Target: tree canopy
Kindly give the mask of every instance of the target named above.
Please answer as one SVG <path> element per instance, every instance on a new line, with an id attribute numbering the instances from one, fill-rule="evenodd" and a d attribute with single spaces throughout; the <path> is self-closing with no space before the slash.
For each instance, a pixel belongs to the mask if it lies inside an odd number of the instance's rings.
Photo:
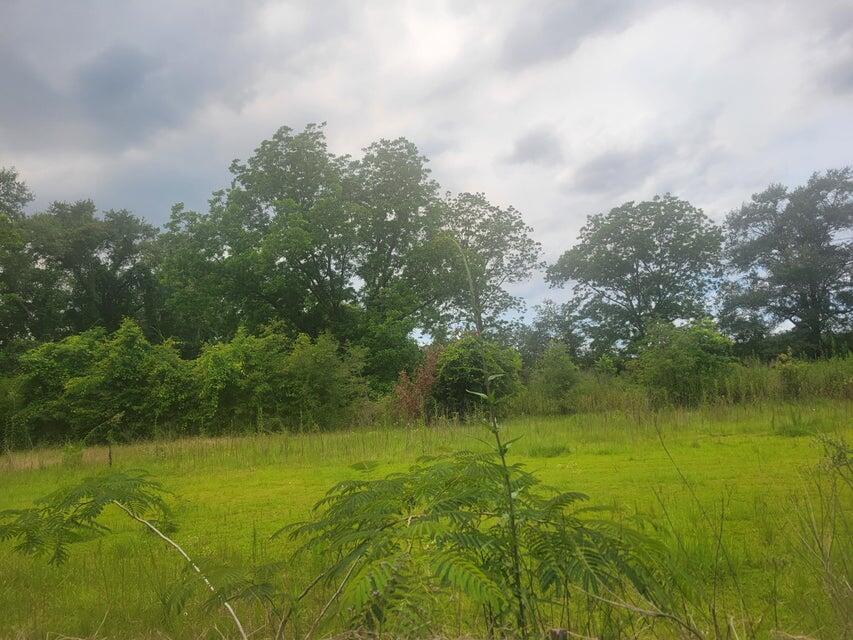
<path id="1" fill-rule="evenodd" d="M 571 284 L 574 292 L 572 303 L 595 350 L 605 350 L 615 345 L 623 345 L 642 337 L 652 322 L 697 318 L 706 313 L 708 298 L 720 265 L 721 230 L 700 210 L 685 200 L 667 194 L 642 202 L 628 202 L 603 214 L 591 215 L 580 232 L 578 242 L 563 254 L 547 271 L 547 279 L 555 288 Z"/>
<path id="2" fill-rule="evenodd" d="M 821 354 L 831 331 L 849 331 L 853 326 L 853 189 L 853 170 L 845 168 L 812 175 L 807 184 L 793 189 L 777 184 L 771 185 L 728 216 L 726 247 L 734 279 L 727 289 L 722 314 L 723 322 L 734 331 L 766 333 L 786 323 L 790 323 L 810 354 Z"/>

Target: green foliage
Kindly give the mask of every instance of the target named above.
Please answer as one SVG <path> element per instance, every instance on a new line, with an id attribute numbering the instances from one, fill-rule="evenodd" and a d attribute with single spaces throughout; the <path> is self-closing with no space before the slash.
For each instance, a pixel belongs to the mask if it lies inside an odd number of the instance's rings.
<path id="1" fill-rule="evenodd" d="M 292 340 L 273 326 L 256 336 L 240 329 L 233 340 L 207 346 L 196 360 L 181 359 L 173 343 L 151 344 L 134 321 L 126 319 L 114 334 L 93 330 L 33 349 L 21 358 L 21 377 L 5 379 L 0 388 L 8 390 L 4 400 L 15 409 L 4 425 L 7 443 L 15 447 L 35 441 L 61 441 L 112 442 L 148 438 L 170 431 L 181 433 L 219 433 L 245 429 L 328 428 L 344 426 L 368 391 L 362 373 L 364 358 L 361 349 L 343 349 L 326 333 L 314 340 L 303 334 Z"/>
<path id="2" fill-rule="evenodd" d="M 314 427 L 327 428 L 344 425 L 351 414 L 355 403 L 367 393 L 361 373 L 363 366 L 363 353 L 356 349 L 340 354 L 337 342 L 326 333 L 313 341 L 303 334 L 298 337 L 286 359 L 283 368 L 284 414 L 286 423 L 294 427 Z"/>
<path id="3" fill-rule="evenodd" d="M 442 267 L 436 285 L 445 304 L 445 319 L 450 323 L 472 331 L 480 320 L 481 330 L 493 331 L 504 324 L 506 312 L 524 310 L 523 300 L 506 291 L 505 285 L 529 279 L 535 269 L 545 266 L 540 262 L 541 246 L 531 238 L 532 230 L 523 220 L 519 211 L 512 207 L 502 208 L 490 203 L 482 193 L 463 193 L 454 197 L 448 196 L 442 204 L 442 229 L 445 241 L 439 245 L 444 254 L 440 256 Z"/>
<path id="4" fill-rule="evenodd" d="M 727 290 L 721 319 L 736 333 L 745 327 L 757 327 L 759 337 L 769 329 L 787 322 L 793 323 L 806 355 L 813 357 L 826 354 L 830 345 L 828 340 L 832 331 L 850 330 L 853 313 L 853 243 L 849 236 L 853 226 L 853 169 L 847 168 L 812 175 L 806 185 L 790 190 L 780 184 L 770 185 L 765 191 L 753 195 L 750 201 L 729 215 L 726 222 L 728 256 L 738 278 Z"/>
<path id="5" fill-rule="evenodd" d="M 572 304 L 596 355 L 643 336 L 651 324 L 701 317 L 705 312 L 707 294 L 711 289 L 720 263 L 721 230 L 699 209 L 669 193 L 644 202 L 628 202 L 604 214 L 591 215 L 581 230 L 577 244 L 566 252 L 548 270 L 547 278 L 554 287 L 572 282 L 576 294 Z"/>
<path id="6" fill-rule="evenodd" d="M 54 441 L 63 439 L 99 441 L 125 440 L 152 436 L 158 423 L 179 421 L 188 408 L 192 391 L 190 371 L 186 362 L 180 359 L 172 344 L 151 345 L 135 322 L 127 318 L 113 335 L 106 336 L 102 330 L 93 330 L 53 343 L 46 343 L 21 357 L 22 390 L 29 401 L 13 418 L 34 438 Z"/>
<path id="7" fill-rule="evenodd" d="M 438 358 L 434 397 L 443 411 L 449 415 L 465 416 L 476 407 L 478 400 L 472 393 L 485 393 L 484 382 L 487 376 L 494 376 L 491 385 L 491 394 L 500 401 L 513 394 L 518 388 L 521 363 L 518 353 L 511 349 L 503 347 L 492 341 L 472 335 L 468 335 L 446 346 Z"/>
<path id="8" fill-rule="evenodd" d="M 568 349 L 563 343 L 551 342 L 536 363 L 530 377 L 530 385 L 547 398 L 557 400 L 564 399 L 572 388 L 578 383 L 580 375 L 577 367 L 572 360 Z"/>
<path id="9" fill-rule="evenodd" d="M 774 369 L 778 372 L 782 398 L 786 400 L 795 400 L 818 397 L 843 398 L 853 398 L 853 355 L 842 358 L 838 357 L 820 361 L 802 361 L 783 354 L 774 364 Z"/>
<path id="10" fill-rule="evenodd" d="M 681 327 L 665 324 L 659 324 L 650 329 L 640 349 L 637 360 L 633 363 L 636 376 L 655 396 L 657 400 L 682 405 L 695 405 L 714 391 L 718 382 L 728 371 L 731 361 L 731 342 L 719 333 L 711 321 L 701 321 Z"/>
<path id="11" fill-rule="evenodd" d="M 515 600 L 513 547 L 520 546 L 523 591 L 520 602 L 535 628 L 544 623 L 545 603 L 568 598 L 573 591 L 602 595 L 626 589 L 658 603 L 664 599 L 664 580 L 659 571 L 659 549 L 643 534 L 583 506 L 586 495 L 543 487 L 537 477 L 516 464 L 505 467 L 500 454 L 463 451 L 448 457 L 425 460 L 405 471 L 374 480 L 352 480 L 339 483 L 315 507 L 316 517 L 286 530 L 307 549 L 326 559 L 328 581 L 343 579 L 343 610 L 351 612 L 351 624 L 359 628 L 405 635 L 426 631 L 454 596 L 483 613 L 483 631 L 508 628 L 524 634 L 518 626 L 518 604 Z M 504 472 L 512 492 L 508 496 Z"/>
<path id="12" fill-rule="evenodd" d="M 274 420 L 279 414 L 279 405 L 282 400 L 282 363 L 291 349 L 292 343 L 285 335 L 272 331 L 259 336 L 251 335 L 241 328 L 231 341 L 205 345 L 199 357 L 192 361 L 193 374 L 199 393 L 195 418 L 199 421 L 203 431 L 209 433 L 221 432 L 231 425 L 258 425 L 265 420 Z"/>
<path id="13" fill-rule="evenodd" d="M 108 506 L 121 506 L 139 515 L 147 515 L 152 522 L 157 522 L 165 529 L 171 529 L 171 512 L 164 498 L 165 494 L 162 486 L 143 472 L 131 471 L 111 471 L 87 478 L 72 486 L 57 490 L 38 501 L 36 506 L 25 509 L 7 510 L 0 512 L 0 541 L 12 539 L 16 551 L 31 555 L 47 555 L 50 564 L 61 564 L 67 560 L 69 545 L 90 540 L 110 530 L 98 520 Z"/>

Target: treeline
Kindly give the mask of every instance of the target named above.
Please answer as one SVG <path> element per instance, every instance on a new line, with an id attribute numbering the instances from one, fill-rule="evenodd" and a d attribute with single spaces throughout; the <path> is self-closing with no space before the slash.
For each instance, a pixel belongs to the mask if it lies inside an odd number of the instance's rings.
<path id="1" fill-rule="evenodd" d="M 247 160 L 231 163 L 232 184 L 212 195 L 207 212 L 195 212 L 177 204 L 161 230 L 125 210 L 99 212 L 92 201 L 54 202 L 44 212 L 24 213 L 33 196 L 13 169 L 0 170 L 0 397 L 6 441 L 29 442 L 120 432 L 148 438 L 161 429 L 208 433 L 234 428 L 325 428 L 350 423 L 358 412 L 418 416 L 465 415 L 471 402 L 469 375 L 481 376 L 482 367 L 504 370 L 506 406 L 534 408 L 531 394 L 557 399 L 555 407 L 598 375 L 641 386 L 657 402 L 691 403 L 717 394 L 734 358 L 759 360 L 769 372 L 780 364 L 825 358 L 841 363 L 853 344 L 853 176 L 849 167 L 817 174 L 797 189 L 773 184 L 716 224 L 691 203 L 668 194 L 589 216 L 577 241 L 552 265 L 542 263 L 540 247 L 517 210 L 492 204 L 480 193 L 444 194 L 415 146 L 404 139 L 378 141 L 357 158 L 329 153 L 322 126 L 309 125 L 302 132 L 282 128 Z M 527 325 L 517 320 L 523 301 L 507 292 L 508 285 L 528 280 L 542 268 L 551 287 L 570 289 L 569 302 L 541 304 Z M 472 347 L 473 307 L 482 308 L 488 363 L 482 363 L 482 346 Z M 692 381 L 690 391 L 666 390 L 665 378 Z M 694 366 L 707 372 L 702 381 L 684 373 Z M 675 344 L 678 348 L 652 366 L 649 362 Z"/>

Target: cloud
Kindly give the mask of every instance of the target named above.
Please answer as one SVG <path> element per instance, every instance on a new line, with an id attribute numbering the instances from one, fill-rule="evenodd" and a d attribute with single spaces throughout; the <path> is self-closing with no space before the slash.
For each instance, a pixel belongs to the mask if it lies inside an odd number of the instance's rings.
<path id="1" fill-rule="evenodd" d="M 628 191 L 635 188 L 650 176 L 655 175 L 661 166 L 671 160 L 672 146 L 666 143 L 653 143 L 634 149 L 614 149 L 603 152 L 578 167 L 570 186 L 589 192 L 599 192 L 612 193 L 619 190 Z"/>
<path id="2" fill-rule="evenodd" d="M 512 70 L 520 70 L 539 63 L 543 63 L 569 55 L 582 44 L 585 39 L 603 33 L 618 31 L 630 24 L 642 4 L 649 11 L 652 3 L 641 3 L 635 0 L 596 0 L 590 3 L 583 0 L 554 0 L 546 3 L 532 3 L 524 5 L 518 13 L 517 22 L 508 32 L 503 45 L 501 59 L 504 66 Z"/>
<path id="3" fill-rule="evenodd" d="M 381 0 L 372 3 L 202 0 L 129 0 L 125 2 L 4 0 L 0 36 L 0 165 L 16 165 L 36 195 L 35 209 L 54 199 L 93 198 L 101 207 L 129 208 L 161 225 L 175 200 L 203 209 L 211 191 L 227 185 L 230 160 L 245 157 L 280 126 L 326 121 L 331 151 L 355 154 L 379 137 L 407 136 L 430 158 L 433 177 L 449 190 L 484 191 L 493 202 L 521 210 L 551 261 L 572 244 L 587 215 L 671 189 L 717 218 L 772 181 L 798 185 L 815 170 L 850 163 L 853 144 L 853 13 L 845 0 L 775 4 L 688 0 L 575 0 L 436 2 L 429 4 Z M 537 283 L 523 283 L 515 290 L 539 297 Z"/>
<path id="4" fill-rule="evenodd" d="M 546 129 L 537 129 L 529 132 L 516 139 L 512 151 L 505 160 L 512 164 L 529 164 L 552 165 L 559 164 L 563 157 L 560 140 L 552 132 Z"/>

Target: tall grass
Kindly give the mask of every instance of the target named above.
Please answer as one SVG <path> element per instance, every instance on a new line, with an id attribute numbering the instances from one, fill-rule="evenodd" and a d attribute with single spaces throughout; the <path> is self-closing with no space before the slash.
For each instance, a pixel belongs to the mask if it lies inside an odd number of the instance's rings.
<path id="1" fill-rule="evenodd" d="M 853 356 L 813 361 L 802 361 L 783 358 L 768 364 L 756 360 L 732 363 L 718 380 L 700 394 L 700 406 L 730 405 L 824 399 L 853 400 Z M 579 383 L 562 398 L 548 398 L 532 385 L 518 393 L 509 406 L 510 412 L 519 415 L 556 415 L 570 413 L 624 412 L 634 414 L 642 414 L 665 406 L 666 402 L 634 380 L 628 371 L 618 375 L 586 371 L 581 374 Z"/>
<path id="2" fill-rule="evenodd" d="M 510 452 L 554 487 L 587 491 L 597 503 L 620 507 L 626 519 L 641 513 L 672 551 L 674 566 L 692 605 L 706 607 L 694 619 L 704 630 L 713 627 L 708 606 L 714 601 L 724 627 L 733 615 L 740 639 L 769 636 L 774 628 L 825 640 L 838 639 L 838 621 L 817 566 L 801 554 L 791 496 L 801 495 L 802 478 L 809 478 L 821 453 L 811 434 L 852 432 L 853 403 L 821 399 L 786 402 L 705 405 L 698 408 L 600 412 L 547 418 L 514 417 L 506 422 L 507 439 L 521 436 Z M 277 527 L 306 518 L 312 505 L 336 482 L 402 470 L 419 457 L 466 449 L 484 450 L 481 425 L 469 423 L 426 427 L 364 428 L 338 432 L 255 434 L 243 437 L 194 438 L 116 446 L 113 451 L 116 468 L 146 468 L 175 493 L 175 509 L 181 525 L 176 536 L 218 584 L 228 576 L 225 567 L 252 566 L 287 556 L 287 541 L 268 539 Z M 179 608 L 170 605 L 185 579 L 181 567 L 152 536 L 142 536 L 118 516 L 108 523 L 116 534 L 81 546 L 65 567 L 55 568 L 14 555 L 8 545 L 0 544 L 0 636 L 44 637 L 47 631 L 91 638 L 100 625 L 100 637 L 218 637 L 214 626 L 227 635 L 228 619 L 203 607 L 204 593 L 193 591 Z M 57 448 L 7 453 L 0 458 L 0 509 L 27 506 L 36 497 L 108 466 L 106 447 L 67 452 Z M 282 568 L 280 588 L 297 591 L 322 569 L 322 559 L 308 555 L 297 565 Z M 238 613 L 259 639 L 270 636 L 264 603 L 239 602 Z M 305 599 L 299 621 L 302 638 L 311 619 L 331 596 L 334 586 Z M 464 613 L 450 607 L 435 632 L 455 636 L 470 632 Z M 698 498 L 694 501 L 660 446 L 659 433 Z M 332 635 L 346 628 L 345 615 L 322 629 Z M 780 428 L 799 420 L 810 425 L 808 434 Z M 853 496 L 839 491 L 840 507 L 851 513 Z M 720 556 L 718 539 L 722 539 L 732 565 Z M 658 628 L 658 638 L 673 637 Z M 744 633 L 744 623 L 758 634 Z"/>

